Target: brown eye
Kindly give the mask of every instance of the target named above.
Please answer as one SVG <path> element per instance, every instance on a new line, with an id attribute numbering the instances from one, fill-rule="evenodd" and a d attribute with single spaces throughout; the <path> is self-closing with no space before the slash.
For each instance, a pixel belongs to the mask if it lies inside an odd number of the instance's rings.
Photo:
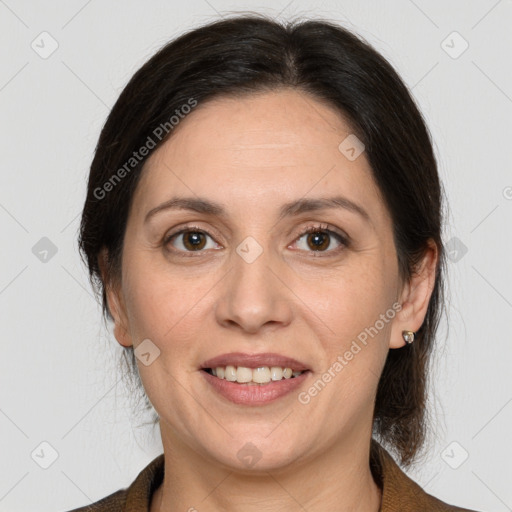
<path id="1" fill-rule="evenodd" d="M 203 233 L 191 231 L 185 233 L 183 239 L 183 245 L 189 250 L 199 250 L 205 247 L 205 238 Z"/>
<path id="2" fill-rule="evenodd" d="M 297 240 L 297 247 L 308 252 L 315 252 L 319 253 L 323 252 L 330 253 L 334 253 L 349 245 L 348 244 L 347 240 L 341 235 L 329 229 L 318 226 L 313 226 L 306 229 L 303 233 Z M 305 238 L 304 242 L 300 241 Z"/>
<path id="3" fill-rule="evenodd" d="M 330 242 L 330 236 L 325 233 L 319 232 L 314 233 L 307 234 L 307 243 L 310 248 L 314 250 L 322 250 L 322 251 L 328 247 Z"/>
<path id="4" fill-rule="evenodd" d="M 183 252 L 199 252 L 206 248 L 216 248 L 216 245 L 208 234 L 202 230 L 190 229 L 184 229 L 166 238 L 165 245 L 171 244 L 175 250 Z M 211 247 L 207 247 L 209 237 L 212 241 Z"/>

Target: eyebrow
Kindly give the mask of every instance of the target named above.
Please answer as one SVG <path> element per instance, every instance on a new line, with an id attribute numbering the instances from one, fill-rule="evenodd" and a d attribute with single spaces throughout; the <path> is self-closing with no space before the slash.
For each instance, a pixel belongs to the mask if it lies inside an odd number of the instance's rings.
<path id="1" fill-rule="evenodd" d="M 360 216 L 367 222 L 371 224 L 370 216 L 364 208 L 358 204 L 342 196 L 333 196 L 335 197 L 315 198 L 308 199 L 302 198 L 282 205 L 278 213 L 278 221 L 289 216 L 297 216 L 303 213 L 326 209 L 339 208 L 347 210 Z M 147 223 L 156 214 L 165 210 L 182 209 L 226 218 L 228 216 L 226 210 L 222 204 L 204 198 L 196 197 L 174 197 L 150 210 L 145 217 L 144 223 Z"/>

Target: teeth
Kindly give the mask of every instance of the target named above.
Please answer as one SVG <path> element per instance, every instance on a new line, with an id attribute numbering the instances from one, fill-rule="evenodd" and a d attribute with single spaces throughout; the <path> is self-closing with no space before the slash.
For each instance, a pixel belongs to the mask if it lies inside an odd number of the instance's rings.
<path id="1" fill-rule="evenodd" d="M 278 381 L 282 379 L 283 375 L 283 369 L 280 367 L 271 367 L 270 371 L 271 373 L 271 379 L 274 381 Z"/>
<path id="2" fill-rule="evenodd" d="M 240 383 L 247 383 L 252 381 L 253 377 L 253 372 L 250 368 L 242 367 L 238 367 L 236 373 L 236 381 Z"/>
<path id="3" fill-rule="evenodd" d="M 270 382 L 271 380 L 271 376 L 270 369 L 267 367 L 260 367 L 262 368 L 257 368 L 253 370 L 252 371 L 252 381 L 260 384 L 264 384 Z"/>
<path id="4" fill-rule="evenodd" d="M 225 369 L 225 379 L 228 381 L 235 382 L 237 379 L 237 371 L 235 367 L 233 366 L 228 365 Z"/>
<path id="5" fill-rule="evenodd" d="M 225 367 L 210 368 L 212 374 L 218 378 L 233 382 L 251 384 L 267 384 L 272 381 L 277 381 L 296 377 L 302 374 L 302 371 L 295 371 L 290 368 L 275 367 L 260 367 L 253 369 L 246 367 L 229 365 Z"/>

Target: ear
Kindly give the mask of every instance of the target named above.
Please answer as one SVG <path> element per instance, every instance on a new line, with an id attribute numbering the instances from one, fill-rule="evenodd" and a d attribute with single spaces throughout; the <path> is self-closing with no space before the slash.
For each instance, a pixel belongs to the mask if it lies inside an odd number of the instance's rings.
<path id="1" fill-rule="evenodd" d="M 133 346 L 133 343 L 128 328 L 128 324 L 125 306 L 120 289 L 114 284 L 112 279 L 108 278 L 107 265 L 108 254 L 106 248 L 102 248 L 98 257 L 98 263 L 102 277 L 107 299 L 107 303 L 114 320 L 114 335 L 119 344 L 125 347 Z"/>
<path id="2" fill-rule="evenodd" d="M 431 295 L 434 288 L 436 276 L 436 269 L 438 258 L 438 250 L 437 246 L 433 240 L 429 240 L 428 246 L 422 259 L 417 266 L 410 279 L 402 288 L 399 301 L 403 308 L 396 315 L 392 325 L 389 348 L 399 348 L 405 345 L 406 343 L 402 335 L 403 330 L 417 332 L 423 324 L 426 315 Z"/>

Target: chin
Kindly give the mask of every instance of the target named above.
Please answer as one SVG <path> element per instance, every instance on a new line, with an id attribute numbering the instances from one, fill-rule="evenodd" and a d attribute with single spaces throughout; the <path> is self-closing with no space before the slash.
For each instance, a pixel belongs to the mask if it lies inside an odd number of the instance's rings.
<path id="1" fill-rule="evenodd" d="M 269 437 L 265 429 L 265 434 L 253 435 L 247 434 L 234 436 L 224 443 L 217 443 L 213 446 L 204 447 L 210 457 L 230 470 L 240 473 L 252 474 L 265 473 L 285 468 L 302 457 L 297 448 L 303 444 L 290 435 Z"/>

